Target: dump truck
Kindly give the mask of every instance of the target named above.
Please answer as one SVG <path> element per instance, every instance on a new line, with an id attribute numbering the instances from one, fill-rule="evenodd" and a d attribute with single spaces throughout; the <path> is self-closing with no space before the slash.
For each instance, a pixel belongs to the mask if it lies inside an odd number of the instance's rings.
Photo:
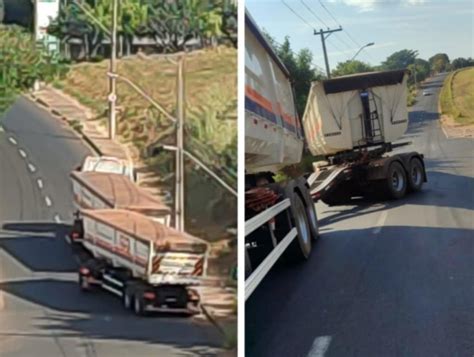
<path id="1" fill-rule="evenodd" d="M 134 175 L 133 166 L 127 161 L 111 157 L 94 157 L 90 156 L 85 159 L 83 164 L 71 172 L 70 177 L 71 177 L 74 200 L 75 216 L 73 228 L 67 239 L 77 242 L 81 240 L 83 236 L 83 220 L 80 214 L 81 209 L 124 209 L 144 214 L 153 220 L 166 225 L 170 225 L 171 213 L 171 209 L 159 199 L 137 186 L 134 182 Z"/>
<path id="2" fill-rule="evenodd" d="M 97 288 L 101 288 L 121 298 L 124 308 L 132 310 L 138 315 L 143 315 L 149 312 L 168 312 L 194 314 L 199 312 L 199 295 L 192 286 L 199 285 L 201 278 L 206 274 L 208 245 L 205 241 L 152 220 L 140 213 L 121 209 L 101 209 L 97 210 L 83 209 L 81 215 L 84 221 L 84 237 L 82 244 L 89 254 L 88 259 L 82 259 L 79 271 L 79 287 L 86 292 Z"/>
<path id="3" fill-rule="evenodd" d="M 312 247 L 319 234 L 317 214 L 315 203 L 320 200 L 329 205 L 341 204 L 355 197 L 370 195 L 383 196 L 393 199 L 401 199 L 408 191 L 419 191 L 427 178 L 422 154 L 417 152 L 393 153 L 393 149 L 403 146 L 408 143 L 395 143 L 405 132 L 408 126 L 407 93 L 408 70 L 400 70 L 359 74 L 314 82 L 311 87 L 302 121 L 298 118 L 290 74 L 248 12 L 245 14 L 245 172 L 245 295 L 247 300 L 282 254 L 286 256 L 287 260 L 304 260 L 309 258 Z M 300 163 L 305 146 L 315 158 L 311 171 L 285 182 L 275 182 L 275 172 L 286 166 Z"/>

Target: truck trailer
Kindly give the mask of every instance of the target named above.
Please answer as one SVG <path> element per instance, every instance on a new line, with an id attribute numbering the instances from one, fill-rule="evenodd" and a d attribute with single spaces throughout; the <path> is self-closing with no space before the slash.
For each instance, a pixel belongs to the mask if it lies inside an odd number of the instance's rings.
<path id="1" fill-rule="evenodd" d="M 81 209 L 123 209 L 132 211 L 143 214 L 153 220 L 163 224 L 169 226 L 171 217 L 171 209 L 160 200 L 139 187 L 132 181 L 134 177 L 133 170 L 126 161 L 108 157 L 87 157 L 83 165 L 77 168 L 70 173 L 74 198 L 75 218 L 72 231 L 70 235 L 69 239 L 76 242 L 80 241 L 83 237 L 83 220 L 80 213 Z"/>
<path id="2" fill-rule="evenodd" d="M 408 191 L 418 191 L 427 180 L 422 154 L 415 152 L 393 154 L 393 149 L 408 143 L 393 143 L 404 134 L 408 125 L 407 96 L 407 80 L 409 73 L 405 70 L 365 73 L 314 82 L 311 87 L 302 121 L 298 117 L 295 105 L 291 76 L 248 12 L 245 14 L 245 29 L 245 163 L 246 167 L 245 208 L 246 223 L 245 228 L 245 295 L 248 299 L 271 268 L 284 253 L 289 260 L 308 260 L 312 246 L 319 234 L 315 204 L 319 199 L 329 205 L 341 204 L 357 196 L 375 195 L 395 199 L 402 198 Z M 311 172 L 284 182 L 275 182 L 274 175 L 282 167 L 300 163 L 305 146 L 316 159 Z"/>
<path id="3" fill-rule="evenodd" d="M 121 298 L 124 308 L 133 310 L 137 315 L 143 315 L 149 312 L 168 312 L 194 314 L 199 312 L 199 294 L 192 287 L 200 284 L 202 277 L 206 274 L 207 264 L 208 245 L 205 241 L 152 220 L 142 214 L 131 211 L 118 209 L 102 209 L 98 210 L 80 210 L 84 221 L 84 237 L 82 244 L 88 255 L 87 259 L 83 259 L 79 271 L 79 285 L 82 291 L 90 291 L 96 287 L 100 287 Z"/>

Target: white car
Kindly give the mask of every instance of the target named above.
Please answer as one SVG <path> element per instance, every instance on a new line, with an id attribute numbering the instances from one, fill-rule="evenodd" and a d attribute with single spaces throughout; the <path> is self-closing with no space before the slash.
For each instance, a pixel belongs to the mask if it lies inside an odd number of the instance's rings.
<path id="1" fill-rule="evenodd" d="M 427 90 L 424 90 L 422 93 L 423 96 L 427 96 L 431 95 L 431 92 Z"/>

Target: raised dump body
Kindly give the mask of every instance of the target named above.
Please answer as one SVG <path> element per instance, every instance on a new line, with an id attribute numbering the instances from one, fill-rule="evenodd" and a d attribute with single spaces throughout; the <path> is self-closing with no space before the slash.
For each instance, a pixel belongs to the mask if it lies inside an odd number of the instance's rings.
<path id="1" fill-rule="evenodd" d="M 125 209 L 143 214 L 156 221 L 169 226 L 170 218 L 170 208 L 164 204 L 159 200 L 134 184 L 128 177 L 120 174 L 90 171 L 83 172 L 77 171 L 73 171 L 71 175 L 74 197 L 74 203 L 77 209 Z"/>
<path id="2" fill-rule="evenodd" d="M 246 13 L 245 43 L 245 168 L 248 173 L 267 171 L 273 171 L 282 166 L 297 163 L 301 160 L 303 145 L 302 133 L 295 106 L 292 88 L 288 72 L 258 28 L 248 13 Z"/>
<path id="3" fill-rule="evenodd" d="M 127 268 L 134 276 L 154 285 L 161 284 L 182 284 L 186 285 L 197 284 L 205 273 L 207 265 L 207 254 L 208 244 L 203 240 L 153 221 L 140 214 L 124 210 L 82 210 L 81 213 L 84 220 L 84 237 L 83 244 L 95 258 L 106 260 L 113 268 Z"/>
<path id="4" fill-rule="evenodd" d="M 303 119 L 303 125 L 308 146 L 312 154 L 316 156 L 323 155 L 327 156 L 359 147 L 392 142 L 400 138 L 406 131 L 408 123 L 407 96 L 407 86 L 408 72 L 404 70 L 397 70 L 351 75 L 313 83 L 309 95 Z"/>

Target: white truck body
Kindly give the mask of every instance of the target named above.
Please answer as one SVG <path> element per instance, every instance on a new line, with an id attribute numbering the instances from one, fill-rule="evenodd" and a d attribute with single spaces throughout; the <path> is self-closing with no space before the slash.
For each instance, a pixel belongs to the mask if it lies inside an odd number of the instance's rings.
<path id="1" fill-rule="evenodd" d="M 117 158 L 113 157 L 103 156 L 98 157 L 94 156 L 87 156 L 84 161 L 79 171 L 86 172 L 94 172 L 113 173 L 122 175 L 127 177 L 133 182 L 135 182 L 134 171 L 133 163 L 131 161 Z"/>
<path id="2" fill-rule="evenodd" d="M 280 167 L 300 162 L 303 149 L 303 142 L 302 133 L 295 106 L 292 88 L 287 71 L 273 52 L 266 50 L 272 47 L 262 35 L 248 13 L 246 15 L 245 40 L 245 167 L 247 172 L 274 171 Z"/>
<path id="3" fill-rule="evenodd" d="M 377 72 L 348 76 L 312 83 L 303 119 L 303 124 L 306 141 L 311 152 L 314 156 L 335 154 L 366 144 L 363 121 L 364 114 L 360 94 L 363 87 L 371 92 L 370 112 L 377 111 L 381 127 L 375 128 L 380 130 L 380 139 L 384 142 L 392 142 L 398 139 L 406 132 L 408 123 L 408 114 L 406 102 L 407 94 L 407 84 L 408 74 L 403 71 L 392 71 L 390 72 Z"/>
<path id="4" fill-rule="evenodd" d="M 81 213 L 84 220 L 84 239 L 83 244 L 92 254 L 95 258 L 104 259 L 112 266 L 116 268 L 127 268 L 132 272 L 134 277 L 139 278 L 152 285 L 168 284 L 195 285 L 199 284 L 202 277 L 206 275 L 208 244 L 202 240 L 152 221 L 140 214 L 123 210 L 82 210 Z"/>

